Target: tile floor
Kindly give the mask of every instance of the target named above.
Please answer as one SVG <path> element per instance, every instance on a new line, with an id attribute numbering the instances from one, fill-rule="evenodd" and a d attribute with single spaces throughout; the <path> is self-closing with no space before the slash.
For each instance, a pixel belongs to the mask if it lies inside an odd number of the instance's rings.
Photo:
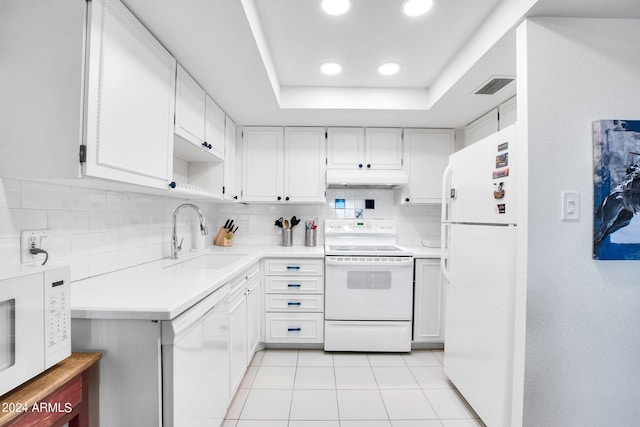
<path id="1" fill-rule="evenodd" d="M 444 374 L 442 366 L 443 352 L 438 350 L 415 350 L 409 354 L 326 353 L 320 350 L 279 350 L 269 349 L 256 353 L 227 414 L 223 427 L 480 427 L 484 425 L 457 392 Z"/>

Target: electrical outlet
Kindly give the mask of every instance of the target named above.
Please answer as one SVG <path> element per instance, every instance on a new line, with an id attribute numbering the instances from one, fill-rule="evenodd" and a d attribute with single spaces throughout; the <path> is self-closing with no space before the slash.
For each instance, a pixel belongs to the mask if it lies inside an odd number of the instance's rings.
<path id="1" fill-rule="evenodd" d="M 47 239 L 49 230 L 21 230 L 21 263 L 28 263 L 43 260 L 41 259 L 45 256 L 41 254 L 34 255 L 30 253 L 30 249 L 37 248 L 47 250 Z"/>

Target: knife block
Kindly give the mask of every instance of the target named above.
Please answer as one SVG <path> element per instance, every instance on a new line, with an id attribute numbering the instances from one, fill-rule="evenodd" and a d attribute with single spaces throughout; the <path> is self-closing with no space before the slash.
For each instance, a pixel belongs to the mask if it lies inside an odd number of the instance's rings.
<path id="1" fill-rule="evenodd" d="M 228 247 L 233 245 L 234 232 L 233 234 L 227 228 L 221 227 L 218 232 L 213 242 L 214 245 L 219 246 Z"/>

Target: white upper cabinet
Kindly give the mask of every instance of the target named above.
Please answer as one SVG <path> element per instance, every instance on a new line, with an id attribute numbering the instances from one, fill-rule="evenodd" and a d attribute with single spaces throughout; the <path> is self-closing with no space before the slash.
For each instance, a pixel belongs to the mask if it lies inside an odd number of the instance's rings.
<path id="1" fill-rule="evenodd" d="M 498 115 L 498 109 L 495 108 L 467 125 L 465 128 L 465 145 L 467 146 L 497 132 L 499 130 Z"/>
<path id="2" fill-rule="evenodd" d="M 360 169 L 364 170 L 371 169 L 402 169 L 402 128 L 343 128 L 333 127 L 327 129 L 327 169 Z"/>
<path id="3" fill-rule="evenodd" d="M 426 204 L 441 203 L 442 183 L 442 177 L 445 169 L 449 162 L 449 155 L 453 152 L 454 138 L 454 131 L 449 129 L 404 129 L 404 168 L 407 173 L 409 181 L 400 191 L 401 196 L 399 202 L 403 204 Z"/>
<path id="4" fill-rule="evenodd" d="M 238 172 L 241 168 L 236 155 L 236 125 L 227 115 L 225 122 L 225 134 L 224 139 L 225 143 L 224 152 L 224 199 L 229 200 L 239 200 L 241 178 Z"/>
<path id="5" fill-rule="evenodd" d="M 501 130 L 511 125 L 516 123 L 517 117 L 517 98 L 514 96 L 508 100 L 498 106 L 499 122 L 499 129 Z"/>
<path id="6" fill-rule="evenodd" d="M 205 123 L 205 92 L 191 76 L 186 71 L 179 64 L 177 68 L 176 88 L 175 134 L 199 148 L 203 145 L 204 141 Z"/>
<path id="7" fill-rule="evenodd" d="M 225 124 L 226 116 L 223 110 L 206 94 L 205 101 L 205 137 L 206 149 L 211 151 L 214 156 L 224 159 L 225 141 Z"/>
<path id="8" fill-rule="evenodd" d="M 175 130 L 176 140 L 175 155 L 181 159 L 189 161 L 221 161 L 224 157 L 224 146 L 225 114 L 220 108 L 205 92 L 199 85 L 179 64 L 178 66 L 176 81 L 176 97 Z"/>
<path id="9" fill-rule="evenodd" d="M 245 127 L 243 131 L 243 201 L 263 202 L 324 203 L 325 181 L 325 163 L 326 149 L 324 128 L 297 128 Z"/>
<path id="10" fill-rule="evenodd" d="M 284 184 L 284 132 L 282 127 L 245 127 L 243 131 L 243 181 L 242 185 L 243 191 L 242 197 L 243 201 L 266 202 L 275 202 L 283 200 Z"/>
<path id="11" fill-rule="evenodd" d="M 366 162 L 365 167 L 368 169 L 402 169 L 402 129 L 398 128 L 367 128 L 365 131 L 365 158 Z"/>
<path id="12" fill-rule="evenodd" d="M 285 201 L 305 203 L 324 203 L 325 199 L 326 165 L 326 149 L 325 128 L 317 127 L 294 127 L 285 129 L 285 160 L 284 164 L 285 178 L 284 197 Z"/>
<path id="13" fill-rule="evenodd" d="M 118 1 L 91 2 L 89 61 L 86 133 L 87 157 L 85 172 L 89 176 L 128 181 L 139 184 L 166 187 L 171 176 L 173 147 L 172 140 L 174 100 L 176 61 L 131 13 Z"/>
<path id="14" fill-rule="evenodd" d="M 364 128 L 341 128 L 331 127 L 327 129 L 327 167 L 331 169 L 352 169 L 364 167 Z"/>
<path id="15" fill-rule="evenodd" d="M 0 97 L 12 101 L 0 103 L 3 120 L 3 142 L 0 149 L 0 168 L 4 177 L 54 179 L 88 176 L 145 186 L 166 189 L 172 175 L 172 167 L 176 61 L 120 1 L 96 0 L 91 2 L 10 2 L 0 15 L 0 26 L 6 39 L 13 42 L 4 45 L 2 62 L 3 80 Z M 24 28 L 31 29 L 25 36 Z"/>
<path id="16" fill-rule="evenodd" d="M 465 128 L 465 147 L 497 132 L 515 123 L 517 119 L 517 97 L 514 96 L 482 116 L 470 123 Z"/>

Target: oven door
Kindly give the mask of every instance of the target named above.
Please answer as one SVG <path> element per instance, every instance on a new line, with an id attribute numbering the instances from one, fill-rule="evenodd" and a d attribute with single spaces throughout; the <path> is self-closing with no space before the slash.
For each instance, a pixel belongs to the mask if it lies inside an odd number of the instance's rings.
<path id="1" fill-rule="evenodd" d="M 411 320 L 413 301 L 413 257 L 369 257 L 347 256 L 327 256 L 325 260 L 326 265 L 325 298 L 325 319 L 330 320 Z"/>

